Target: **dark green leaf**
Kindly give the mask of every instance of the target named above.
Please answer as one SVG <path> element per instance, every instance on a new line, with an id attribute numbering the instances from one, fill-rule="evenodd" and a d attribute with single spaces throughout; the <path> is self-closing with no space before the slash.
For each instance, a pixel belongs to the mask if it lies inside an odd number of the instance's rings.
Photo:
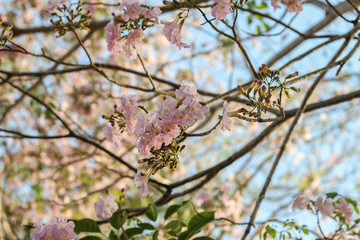
<path id="1" fill-rule="evenodd" d="M 169 222 L 165 227 L 165 228 L 174 230 L 175 229 L 179 227 L 180 226 L 181 228 L 181 224 L 180 221 L 176 220 Z"/>
<path id="2" fill-rule="evenodd" d="M 329 192 L 331 193 L 326 193 L 326 196 L 332 199 L 334 199 L 337 195 L 338 197 L 338 193 L 334 192 Z"/>
<path id="3" fill-rule="evenodd" d="M 116 229 L 120 229 L 121 227 L 125 222 L 127 218 L 127 212 L 116 211 L 109 220 L 111 225 Z"/>
<path id="4" fill-rule="evenodd" d="M 309 234 L 307 233 L 309 233 L 307 229 L 303 228 L 302 227 L 302 232 L 307 235 Z"/>
<path id="5" fill-rule="evenodd" d="M 192 217 L 189 222 L 187 231 L 184 232 L 179 235 L 179 240 L 183 240 L 188 239 L 195 234 L 201 230 L 201 228 L 210 222 L 214 220 L 214 216 L 215 212 L 213 211 L 205 211 L 203 212 L 198 214 Z"/>
<path id="6" fill-rule="evenodd" d="M 120 238 L 116 235 L 118 234 L 115 234 L 115 233 L 112 229 L 109 235 L 109 240 L 117 240 Z"/>
<path id="7" fill-rule="evenodd" d="M 158 240 L 159 231 L 157 231 L 159 230 L 155 231 L 152 237 L 152 240 Z"/>
<path id="8" fill-rule="evenodd" d="M 128 239 L 132 239 L 130 238 L 133 237 L 133 236 L 141 234 L 143 231 L 143 229 L 141 228 L 130 228 L 126 230 L 125 229 L 126 236 L 127 234 Z M 124 234 L 122 234 L 120 238 L 121 240 L 125 240 L 126 238 L 125 239 Z"/>
<path id="9" fill-rule="evenodd" d="M 138 223 L 138 226 L 143 229 L 154 230 L 155 228 L 152 224 L 148 223 Z"/>
<path id="10" fill-rule="evenodd" d="M 177 205 L 173 205 L 169 207 L 166 211 L 164 218 L 165 220 L 167 219 L 181 207 L 181 205 L 175 204 Z"/>
<path id="11" fill-rule="evenodd" d="M 87 236 L 80 239 L 81 240 L 102 240 L 102 238 L 95 236 Z"/>
<path id="12" fill-rule="evenodd" d="M 75 226 L 74 230 L 76 233 L 83 232 L 96 232 L 100 233 L 101 231 L 97 223 L 94 221 L 90 219 L 86 219 L 86 218 L 75 222 Z"/>
<path id="13" fill-rule="evenodd" d="M 150 204 L 147 209 L 145 213 L 148 218 L 153 221 L 156 221 L 158 214 L 158 210 L 156 205 L 154 204 Z"/>
<path id="14" fill-rule="evenodd" d="M 201 237 L 194 238 L 193 240 L 215 240 L 213 238 L 205 236 L 201 236 Z"/>

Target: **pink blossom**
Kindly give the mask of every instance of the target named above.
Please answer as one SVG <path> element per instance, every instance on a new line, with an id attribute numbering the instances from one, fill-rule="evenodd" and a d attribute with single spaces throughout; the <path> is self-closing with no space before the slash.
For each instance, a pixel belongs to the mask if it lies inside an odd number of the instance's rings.
<path id="1" fill-rule="evenodd" d="M 105 35 L 107 39 L 107 45 L 108 51 L 113 52 L 117 51 L 116 50 L 115 46 L 118 44 L 121 39 L 121 33 L 120 24 L 115 25 L 113 20 L 112 19 L 105 27 Z"/>
<path id="2" fill-rule="evenodd" d="M 145 14 L 146 13 L 146 9 L 139 4 L 138 2 L 133 1 L 129 2 L 129 1 L 124 3 L 126 8 L 125 13 L 126 14 L 122 15 L 122 19 L 127 22 L 127 21 L 131 20 L 129 19 L 135 20 L 139 18 L 140 18 L 140 16 Z"/>
<path id="3" fill-rule="evenodd" d="M 298 195 L 294 202 L 292 206 L 292 210 L 295 211 L 297 209 L 298 209 L 302 210 L 306 208 L 310 201 L 310 199 L 304 195 L 304 191 L 301 191 Z"/>
<path id="4" fill-rule="evenodd" d="M 136 56 L 136 52 L 135 47 L 139 47 L 142 43 L 144 38 L 144 33 L 142 29 L 138 28 L 136 29 L 135 29 L 128 34 L 127 39 L 123 46 L 122 45 L 122 49 L 125 55 L 132 59 Z"/>
<path id="5" fill-rule="evenodd" d="M 172 98 L 166 98 L 164 102 L 158 101 L 157 105 L 158 109 L 157 113 L 156 113 L 158 118 L 161 118 L 165 123 L 169 123 L 170 124 L 174 122 L 175 118 L 179 111 L 177 108 L 178 102 L 176 99 Z"/>
<path id="6" fill-rule="evenodd" d="M 142 176 L 140 170 L 138 170 L 134 180 L 135 182 L 135 186 L 139 188 L 140 186 L 140 192 L 142 196 L 148 196 L 146 195 L 152 196 L 153 194 L 154 193 L 150 191 L 147 184 L 150 177 L 152 171 L 150 169 L 148 172 L 146 175 L 147 176 Z"/>
<path id="7" fill-rule="evenodd" d="M 102 197 L 99 198 L 97 202 L 95 202 L 95 208 L 96 216 L 100 219 L 104 220 L 110 218 L 115 211 L 117 211 L 118 207 L 118 205 L 116 202 L 116 196 L 110 194 L 106 196 L 105 199 Z"/>
<path id="8" fill-rule="evenodd" d="M 352 220 L 353 210 L 353 206 L 352 208 L 351 204 L 347 203 L 345 199 L 344 198 L 340 198 L 339 200 L 339 204 L 336 205 L 336 207 L 339 211 L 341 215 L 342 214 L 346 217 L 346 221 L 344 221 L 348 224 L 350 224 Z"/>
<path id="9" fill-rule="evenodd" d="M 57 218 L 53 219 L 48 223 L 44 225 L 39 222 L 35 223 L 34 228 L 35 226 L 35 230 L 30 234 L 31 239 L 36 240 L 73 240 L 77 238 L 77 236 L 74 231 L 74 229 L 75 225 L 73 221 L 68 222 L 66 218 L 64 217 L 59 217 L 61 218 Z"/>
<path id="10" fill-rule="evenodd" d="M 291 12 L 295 12 L 298 13 L 303 10 L 302 5 L 305 1 L 306 0 L 271 0 L 271 4 L 274 8 L 274 12 L 277 8 L 280 8 L 279 3 L 280 2 L 281 2 L 286 5 L 287 11 Z"/>
<path id="11" fill-rule="evenodd" d="M 154 19 L 156 24 L 159 24 L 158 15 L 162 13 L 161 12 L 160 8 L 157 7 L 153 8 L 150 7 L 148 11 L 145 14 L 145 18 L 149 19 L 151 19 L 149 20 Z"/>
<path id="12" fill-rule="evenodd" d="M 334 212 L 334 208 L 332 202 L 330 198 L 326 198 L 323 202 L 323 198 L 321 197 L 319 197 L 316 201 L 315 206 L 318 211 L 320 211 L 323 216 L 330 215 Z"/>
<path id="13" fill-rule="evenodd" d="M 216 20 L 221 20 L 225 18 L 228 13 L 230 13 L 230 7 L 234 6 L 233 5 L 232 0 L 215 0 L 216 3 L 217 4 L 212 7 L 212 11 L 211 13 L 213 17 L 215 17 Z"/>
<path id="14" fill-rule="evenodd" d="M 120 133 L 120 129 L 118 125 L 116 124 L 113 125 L 115 126 L 104 126 L 102 130 L 104 134 L 108 141 L 110 141 L 115 147 L 119 148 L 121 144 L 121 140 L 122 138 Z"/>
<path id="15" fill-rule="evenodd" d="M 286 5 L 287 11 L 291 12 L 295 12 L 298 13 L 303 10 L 302 5 L 305 1 L 306 0 L 282 0 L 285 5 Z"/>
<path id="16" fill-rule="evenodd" d="M 191 46 L 186 44 L 182 42 L 181 41 L 180 31 L 180 27 L 175 21 L 171 22 L 167 22 L 161 21 L 161 23 L 165 25 L 162 32 L 164 34 L 168 41 L 178 46 L 180 51 L 182 47 L 186 48 L 190 48 Z"/>
<path id="17" fill-rule="evenodd" d="M 232 121 L 231 120 L 228 116 L 228 114 L 230 110 L 230 109 L 227 105 L 227 101 L 225 101 L 223 105 L 223 113 L 221 127 L 222 131 L 231 131 L 231 125 Z"/>
<path id="18" fill-rule="evenodd" d="M 58 6 L 66 3 L 67 0 L 49 0 L 48 3 L 47 9 L 46 10 L 51 13 L 54 13 Z"/>
<path id="19" fill-rule="evenodd" d="M 45 225 L 39 220 L 34 223 L 35 230 L 30 234 L 31 239 L 36 240 L 46 240 L 45 236 L 46 232 L 46 230 Z"/>
<path id="20" fill-rule="evenodd" d="M 137 122 L 136 116 L 138 112 L 137 106 L 138 106 L 137 100 L 137 96 L 135 95 L 128 95 L 130 96 L 125 96 L 121 97 L 121 104 L 117 109 L 117 111 L 122 112 L 125 119 L 126 126 L 126 130 L 130 133 L 134 133 L 135 131 L 136 122 Z"/>
<path id="21" fill-rule="evenodd" d="M 190 99 L 190 102 L 192 99 L 199 100 L 200 100 L 200 95 L 197 91 L 197 89 L 195 85 L 186 83 L 187 82 L 183 81 L 179 89 L 175 90 L 175 94 L 177 98 L 182 99 Z"/>

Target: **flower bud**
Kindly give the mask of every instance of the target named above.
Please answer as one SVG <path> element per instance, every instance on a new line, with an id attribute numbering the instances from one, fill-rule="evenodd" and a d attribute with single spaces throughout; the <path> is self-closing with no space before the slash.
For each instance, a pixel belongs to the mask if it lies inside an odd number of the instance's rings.
<path id="1" fill-rule="evenodd" d="M 240 84 L 239 86 L 238 84 L 237 89 L 241 94 L 246 95 L 246 93 L 242 86 Z"/>
<path id="2" fill-rule="evenodd" d="M 300 91 L 300 89 L 295 87 L 290 87 L 292 91 L 293 90 L 295 92 L 299 93 Z"/>
<path id="3" fill-rule="evenodd" d="M 256 85 L 257 87 L 258 80 L 259 79 L 255 79 L 252 83 L 247 91 L 247 96 Z"/>
<path id="4" fill-rule="evenodd" d="M 254 94 L 256 94 L 262 85 L 263 83 L 260 79 L 257 83 L 257 84 L 254 90 Z"/>
<path id="5" fill-rule="evenodd" d="M 265 114 L 266 112 L 270 106 L 271 100 L 270 102 L 270 98 L 269 98 L 265 100 Z"/>
<path id="6" fill-rule="evenodd" d="M 294 72 L 294 73 L 288 75 L 286 78 L 287 79 L 293 78 L 298 76 L 300 74 L 298 72 Z"/>
<path id="7" fill-rule="evenodd" d="M 260 96 L 262 98 L 264 98 L 266 94 L 267 90 L 267 88 L 264 84 L 261 89 Z"/>
<path id="8" fill-rule="evenodd" d="M 284 91 L 287 97 L 290 98 L 291 98 L 291 95 L 287 89 L 284 90 Z"/>

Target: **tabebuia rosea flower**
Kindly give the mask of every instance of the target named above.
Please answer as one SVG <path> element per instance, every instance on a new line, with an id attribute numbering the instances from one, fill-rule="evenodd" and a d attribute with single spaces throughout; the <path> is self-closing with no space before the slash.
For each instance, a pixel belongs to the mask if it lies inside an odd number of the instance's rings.
<path id="1" fill-rule="evenodd" d="M 228 114 L 230 110 L 230 107 L 229 109 L 227 101 L 224 101 L 223 108 L 223 113 L 221 126 L 221 130 L 224 131 L 231 131 L 231 124 L 232 122 L 228 115 Z"/>
<path id="2" fill-rule="evenodd" d="M 315 203 L 315 206 L 318 211 L 324 216 L 331 215 L 334 211 L 333 203 L 332 202 L 330 198 L 326 198 L 323 202 L 323 198 L 319 196 Z"/>
<path id="3" fill-rule="evenodd" d="M 52 219 L 49 223 L 45 224 L 45 225 L 39 221 L 38 221 L 34 224 L 35 230 L 31 232 L 30 236 L 32 240 L 72 240 L 77 239 L 77 236 L 74 230 L 75 225 L 73 221 L 69 221 L 64 217 L 59 217 L 61 218 L 56 218 Z"/>
<path id="4" fill-rule="evenodd" d="M 310 200 L 304 193 L 304 191 L 301 191 L 298 195 L 294 202 L 292 206 L 292 210 L 295 211 L 297 209 L 303 210 L 304 209 L 309 205 L 310 201 Z"/>
<path id="5" fill-rule="evenodd" d="M 114 113 L 110 116 L 102 116 L 111 123 L 111 127 L 106 125 L 103 130 L 105 135 L 114 145 L 118 146 L 121 139 L 119 135 L 126 130 L 128 133 L 136 135 L 136 146 L 141 156 L 148 157 L 140 163 L 147 162 L 150 168 L 146 176 L 142 176 L 139 171 L 135 178 L 135 182 L 136 186 L 141 188 L 141 192 L 143 196 L 152 194 L 147 187 L 147 183 L 151 175 L 163 167 L 169 166 L 171 170 L 175 169 L 179 160 L 178 155 L 184 146 L 179 146 L 181 134 L 198 120 L 202 119 L 209 111 L 209 108 L 200 104 L 200 95 L 197 91 L 197 88 L 193 85 L 182 82 L 180 88 L 176 90 L 172 97 L 164 97 L 156 103 L 156 107 L 149 111 L 138 105 L 135 95 L 123 96 L 119 106 L 114 105 Z"/>
<path id="6" fill-rule="evenodd" d="M 49 0 L 47 5 L 47 9 L 46 10 L 51 13 L 54 13 L 57 8 L 63 4 L 64 4 L 68 1 L 66 0 Z"/>
<path id="7" fill-rule="evenodd" d="M 180 28 L 179 24 L 176 23 L 175 20 L 171 22 L 169 22 L 161 21 L 161 23 L 165 25 L 165 26 L 162 31 L 165 36 L 169 42 L 178 46 L 179 50 L 181 50 L 181 48 L 190 48 L 191 46 L 181 41 Z"/>
<path id="8" fill-rule="evenodd" d="M 233 4 L 232 0 L 215 0 L 215 4 L 216 3 L 212 8 L 212 10 L 211 14 L 216 20 L 220 20 L 224 19 L 227 15 L 228 14 L 229 14 L 231 9 L 230 9 L 233 5 Z"/>
<path id="9" fill-rule="evenodd" d="M 340 214 L 344 215 L 346 219 L 345 222 L 348 224 L 350 224 L 352 220 L 353 210 L 353 208 L 351 204 L 347 203 L 347 202 L 343 197 L 339 199 L 339 203 L 337 205 L 336 203 L 336 208 L 337 208 Z"/>
<path id="10" fill-rule="evenodd" d="M 115 211 L 117 211 L 118 207 L 118 205 L 116 202 L 116 196 L 109 194 L 104 198 L 101 196 L 95 204 L 94 204 L 96 216 L 100 219 L 104 220 L 110 218 Z"/>
<path id="11" fill-rule="evenodd" d="M 139 190 L 142 196 L 152 196 L 153 194 L 153 192 L 149 190 L 148 185 L 148 181 L 151 175 L 151 170 L 144 176 L 142 176 L 140 170 L 138 170 L 134 180 L 135 182 L 135 186 L 141 189 Z"/>
<path id="12" fill-rule="evenodd" d="M 284 5 L 285 4 L 287 11 L 291 12 L 295 12 L 298 13 L 303 10 L 302 5 L 305 1 L 306 0 L 271 0 L 271 4 L 274 8 L 274 12 L 277 8 L 281 8 L 279 4 L 281 1 Z"/>
<path id="13" fill-rule="evenodd" d="M 159 8 L 146 8 L 140 5 L 138 1 L 134 0 L 128 0 L 121 3 L 119 7 L 121 14 L 119 15 L 114 15 L 115 19 L 109 22 L 105 27 L 105 34 L 107 41 L 107 47 L 109 52 L 116 54 L 123 54 L 131 59 L 135 58 L 136 54 L 136 50 L 142 45 L 144 37 L 144 30 L 149 27 L 151 27 L 159 23 L 158 16 L 161 12 Z"/>

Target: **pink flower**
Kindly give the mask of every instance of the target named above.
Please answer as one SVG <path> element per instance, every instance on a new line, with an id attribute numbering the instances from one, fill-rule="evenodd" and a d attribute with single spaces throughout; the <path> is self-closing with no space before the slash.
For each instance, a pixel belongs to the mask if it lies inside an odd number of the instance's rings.
<path id="1" fill-rule="evenodd" d="M 65 217 L 61 217 L 59 218 L 53 219 L 48 223 L 44 225 L 39 222 L 35 223 L 34 228 L 35 226 L 35 231 L 33 231 L 30 235 L 31 239 L 36 240 L 73 240 L 77 238 L 77 236 L 74 231 L 75 224 L 71 221 L 68 222 L 66 218 Z"/>
<path id="2" fill-rule="evenodd" d="M 144 38 L 144 33 L 142 29 L 138 28 L 136 29 L 135 29 L 128 34 L 127 39 L 123 46 L 122 47 L 123 53 L 127 56 L 132 59 L 135 58 L 136 54 L 136 52 L 135 47 L 139 47 L 142 43 Z"/>
<path id="3" fill-rule="evenodd" d="M 180 51 L 182 47 L 186 48 L 190 48 L 191 46 L 186 44 L 182 42 L 181 41 L 180 31 L 180 27 L 175 21 L 171 22 L 167 22 L 161 21 L 161 23 L 165 25 L 162 32 L 164 34 L 168 41 L 178 46 Z"/>
<path id="4" fill-rule="evenodd" d="M 282 0 L 285 5 L 286 5 L 287 11 L 291 12 L 295 12 L 298 13 L 303 10 L 302 5 L 305 1 L 306 0 Z"/>
<path id="5" fill-rule="evenodd" d="M 228 13 L 230 13 L 230 7 L 234 6 L 233 5 L 232 0 L 215 0 L 216 4 L 216 5 L 212 7 L 212 11 L 211 13 L 213 17 L 215 17 L 216 20 L 221 20 L 225 18 Z"/>
<path id="6" fill-rule="evenodd" d="M 330 215 L 334 212 L 334 208 L 332 202 L 330 198 L 326 198 L 324 202 L 322 197 L 319 197 L 316 201 L 315 206 L 318 211 L 320 211 L 323 216 Z"/>
<path id="7" fill-rule="evenodd" d="M 108 141 L 110 141 L 115 147 L 119 148 L 121 144 L 121 140 L 122 138 L 120 133 L 120 129 L 117 124 L 114 124 L 114 126 L 104 126 L 102 130 L 104 134 Z"/>
<path id="8" fill-rule="evenodd" d="M 102 197 L 99 198 L 97 202 L 95 202 L 95 208 L 96 216 L 100 219 L 104 220 L 110 218 L 114 212 L 116 212 L 118 208 L 118 204 L 116 202 L 116 196 L 110 194 L 106 196 L 105 199 Z"/>
<path id="9" fill-rule="evenodd" d="M 340 198 L 339 200 L 339 204 L 336 205 L 336 207 L 339 211 L 341 215 L 342 214 L 346 217 L 346 221 L 344 221 L 348 224 L 350 224 L 352 220 L 353 210 L 351 204 L 347 203 L 345 199 L 344 198 Z"/>
<path id="10" fill-rule="evenodd" d="M 118 44 L 122 37 L 121 38 L 121 33 L 120 24 L 115 25 L 113 20 L 112 19 L 105 27 L 105 35 L 107 39 L 107 45 L 108 51 L 113 52 L 117 51 L 115 46 Z"/>
<path id="11" fill-rule="evenodd" d="M 160 8 L 157 7 L 153 8 L 150 7 L 148 11 L 145 14 L 145 18 L 149 19 L 151 19 L 149 20 L 154 19 L 156 24 L 159 24 L 158 17 L 159 14 L 161 14 L 161 12 Z"/>
<path id="12" fill-rule="evenodd" d="M 30 234 L 31 239 L 36 240 L 46 240 L 45 236 L 46 232 L 46 229 L 44 224 L 39 220 L 34 223 L 35 230 Z"/>
<path id="13" fill-rule="evenodd" d="M 138 112 L 137 106 L 138 106 L 137 100 L 137 96 L 135 95 L 128 95 L 130 96 L 125 96 L 121 97 L 121 104 L 117 109 L 117 111 L 122 112 L 125 119 L 126 126 L 126 130 L 130 133 L 134 133 L 137 120 L 136 116 Z"/>
<path id="14" fill-rule="evenodd" d="M 231 131 L 231 125 L 232 121 L 231 120 L 228 116 L 228 114 L 230 110 L 230 109 L 227 105 L 227 101 L 225 101 L 223 105 L 223 114 L 221 126 L 221 130 L 225 132 L 226 131 Z"/>
<path id="15" fill-rule="evenodd" d="M 48 3 L 47 9 L 46 10 L 51 13 L 54 13 L 58 6 L 66 3 L 67 0 L 49 0 Z"/>
<path id="16" fill-rule="evenodd" d="M 298 209 L 302 210 L 306 208 L 310 201 L 310 199 L 304 195 L 304 191 L 301 191 L 298 195 L 294 202 L 292 206 L 292 210 L 295 211 L 297 209 Z"/>
<path id="17" fill-rule="evenodd" d="M 132 1 L 131 2 L 127 1 L 126 3 L 125 1 L 124 7 L 126 7 L 126 9 L 125 13 L 122 17 L 123 20 L 127 22 L 127 21 L 131 20 L 129 19 L 135 20 L 139 18 L 140 18 L 140 16 L 145 14 L 146 13 L 146 9 L 139 4 L 138 2 Z"/>
<path id="18" fill-rule="evenodd" d="M 191 102 L 193 99 L 198 100 L 200 100 L 200 95 L 197 91 L 197 90 L 196 86 L 192 84 L 188 84 L 184 81 L 183 81 L 179 89 L 175 90 L 175 94 L 177 98 L 182 99 L 190 99 Z"/>
<path id="19" fill-rule="evenodd" d="M 295 12 L 298 13 L 303 10 L 302 5 L 305 1 L 306 0 L 271 0 L 271 4 L 274 8 L 274 12 L 277 8 L 280 8 L 279 2 L 281 2 L 286 5 L 287 11 L 291 12 Z"/>
<path id="20" fill-rule="evenodd" d="M 199 192 L 195 195 L 194 200 L 194 204 L 199 206 L 204 203 L 209 201 L 213 200 L 213 195 L 211 191 L 202 191 L 200 192 Z"/>
<path id="21" fill-rule="evenodd" d="M 154 193 L 149 190 L 147 183 L 150 177 L 152 170 L 150 169 L 146 175 L 147 176 L 142 176 L 140 170 L 138 170 L 134 180 L 135 182 L 135 186 L 139 188 L 140 186 L 140 192 L 142 196 L 148 196 L 146 195 L 152 196 L 153 194 Z"/>

